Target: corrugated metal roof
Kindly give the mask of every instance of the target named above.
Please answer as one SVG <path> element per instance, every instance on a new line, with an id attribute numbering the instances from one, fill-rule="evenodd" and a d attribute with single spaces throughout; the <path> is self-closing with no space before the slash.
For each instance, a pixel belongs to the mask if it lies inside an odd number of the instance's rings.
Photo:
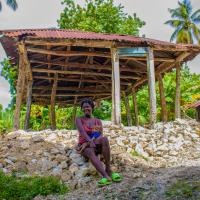
<path id="1" fill-rule="evenodd" d="M 196 108 L 200 106 L 200 101 L 196 101 L 198 102 L 195 102 L 186 106 L 188 108 Z"/>
<path id="2" fill-rule="evenodd" d="M 13 38 L 15 38 L 24 34 L 38 38 L 51 39 L 49 38 L 56 39 L 62 39 L 60 38 L 67 39 L 75 39 L 96 40 L 116 41 L 121 42 L 129 42 L 137 44 L 146 44 L 148 46 L 154 45 L 164 45 L 171 46 L 177 48 L 182 48 L 186 46 L 198 47 L 196 46 L 198 45 L 184 45 L 176 44 L 168 42 L 151 39 L 139 37 L 128 35 L 108 34 L 99 33 L 91 32 L 85 32 L 77 30 L 56 29 L 19 29 L 17 30 L 1 30 L 0 33 L 5 36 Z"/>

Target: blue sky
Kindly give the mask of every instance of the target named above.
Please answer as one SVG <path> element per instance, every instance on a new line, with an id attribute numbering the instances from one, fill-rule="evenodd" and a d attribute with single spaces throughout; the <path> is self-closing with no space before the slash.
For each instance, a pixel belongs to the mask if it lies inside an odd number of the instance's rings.
<path id="1" fill-rule="evenodd" d="M 19 5 L 17 11 L 13 12 L 10 8 L 5 5 L 4 0 L 2 0 L 3 5 L 3 9 L 0 13 L 0 29 L 34 28 L 44 28 L 57 27 L 57 20 L 63 8 L 61 4 L 61 0 L 17 0 Z M 164 25 L 164 22 L 171 18 L 167 8 L 173 8 L 177 7 L 177 0 L 115 0 L 116 5 L 117 4 L 121 3 L 124 7 L 125 12 L 130 13 L 128 14 L 135 13 L 139 17 L 147 23 L 141 30 L 140 35 L 145 34 L 147 37 L 162 40 L 169 41 L 171 35 L 173 31 L 169 26 Z M 0 104 L 3 104 L 4 108 L 8 105 L 10 101 L 9 86 L 6 80 L 0 77 Z M 193 72 L 200 73 L 200 56 L 199 56 L 188 64 Z M 194 11 L 200 8 L 200 0 L 191 0 L 193 7 Z M 6 57 L 5 53 L 0 45 L 0 60 Z M 83 4 L 83 0 L 76 0 L 79 4 Z"/>

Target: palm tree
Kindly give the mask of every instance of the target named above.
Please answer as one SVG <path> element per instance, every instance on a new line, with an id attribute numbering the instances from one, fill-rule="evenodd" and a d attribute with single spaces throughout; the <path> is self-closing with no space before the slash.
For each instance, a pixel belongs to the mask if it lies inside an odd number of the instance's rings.
<path id="1" fill-rule="evenodd" d="M 170 41 L 176 41 L 176 43 L 185 43 L 190 44 L 195 43 L 195 39 L 200 45 L 200 30 L 198 26 L 197 26 L 200 22 L 200 9 L 199 9 L 193 13 L 192 12 L 193 9 L 191 4 L 190 0 L 185 0 L 181 1 L 178 1 L 178 3 L 179 7 L 175 9 L 168 9 L 171 15 L 172 20 L 169 20 L 164 23 L 167 24 L 174 28 L 175 28 L 175 30 L 170 39 Z"/>
<path id="2" fill-rule="evenodd" d="M 18 7 L 17 1 L 15 0 L 6 0 L 6 4 L 13 10 L 15 11 Z M 0 12 L 2 9 L 2 4 L 0 0 Z"/>

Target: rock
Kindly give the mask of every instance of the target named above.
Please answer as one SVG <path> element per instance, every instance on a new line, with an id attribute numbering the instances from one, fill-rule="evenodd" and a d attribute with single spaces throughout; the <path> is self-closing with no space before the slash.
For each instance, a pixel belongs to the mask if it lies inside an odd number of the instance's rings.
<path id="1" fill-rule="evenodd" d="M 76 173 L 79 169 L 78 165 L 76 163 L 72 163 L 69 167 L 69 170 L 71 174 L 75 174 L 75 171 Z"/>
<path id="2" fill-rule="evenodd" d="M 147 152 L 144 151 L 142 145 L 139 143 L 138 143 L 135 148 L 135 151 L 139 154 L 145 157 L 148 157 L 149 156 Z"/>
<path id="3" fill-rule="evenodd" d="M 33 142 L 43 142 L 44 140 L 44 138 L 40 135 L 33 135 L 32 138 Z"/>
<path id="4" fill-rule="evenodd" d="M 58 165 L 57 167 L 53 168 L 52 173 L 52 175 L 57 176 L 62 176 L 62 167 L 61 169 Z"/>

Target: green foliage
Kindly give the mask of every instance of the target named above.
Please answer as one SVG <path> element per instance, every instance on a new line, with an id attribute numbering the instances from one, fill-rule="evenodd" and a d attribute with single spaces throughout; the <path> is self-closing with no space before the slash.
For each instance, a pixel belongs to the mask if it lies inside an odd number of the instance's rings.
<path id="1" fill-rule="evenodd" d="M 178 2 L 179 7 L 175 9 L 169 9 L 169 11 L 171 15 L 172 20 L 169 20 L 164 23 L 167 24 L 171 26 L 173 28 L 175 28 L 175 30 L 171 37 L 170 41 L 175 41 L 178 43 L 186 43 L 190 44 L 194 43 L 194 39 L 195 40 L 200 44 L 200 30 L 198 26 L 196 25 L 200 24 L 200 9 L 199 9 L 193 13 L 192 12 L 193 9 L 191 4 L 190 0 L 184 0 Z"/>
<path id="2" fill-rule="evenodd" d="M 13 110 L 12 108 L 8 108 L 4 110 L 0 109 L 0 133 L 2 133 L 10 131 L 13 127 Z"/>
<path id="3" fill-rule="evenodd" d="M 134 157 L 138 157 L 142 158 L 147 161 L 149 161 L 147 160 L 149 159 L 144 156 L 138 153 L 138 152 L 134 150 L 129 153 Z"/>
<path id="4" fill-rule="evenodd" d="M 165 199 L 198 199 L 200 194 L 200 183 L 199 181 L 195 181 L 189 182 L 190 181 L 180 180 L 182 181 L 178 181 L 172 185 L 168 188 L 165 194 L 167 198 Z"/>
<path id="5" fill-rule="evenodd" d="M 11 105 L 14 105 L 16 93 L 16 89 L 15 84 L 16 86 L 17 72 L 17 66 L 15 66 L 11 65 L 10 61 L 7 59 L 3 59 L 5 60 L 0 63 L 2 66 L 1 74 L 0 75 L 4 77 L 9 83 L 10 87 L 10 92 L 12 100 L 11 101 Z"/>
<path id="6" fill-rule="evenodd" d="M 113 0 L 85 0 L 85 6 L 83 7 L 77 4 L 72 0 L 62 0 L 62 4 L 66 5 L 58 21 L 59 27 L 63 29 L 75 29 L 87 31 L 106 33 L 128 34 L 133 35 L 139 35 L 139 30 L 145 23 L 138 18 L 134 12 L 133 16 L 126 14 L 123 10 L 123 6 L 121 5 L 115 6 Z"/>
<path id="7" fill-rule="evenodd" d="M 36 177 L 38 176 L 33 177 L 17 178 L 14 176 L 7 176 L 2 173 L 4 172 L 0 172 L 0 199 L 15 200 L 30 200 L 34 198 L 35 196 L 39 195 L 46 196 L 50 194 L 63 194 L 69 191 L 68 187 L 62 183 L 59 179 L 60 178 L 52 177 Z"/>

